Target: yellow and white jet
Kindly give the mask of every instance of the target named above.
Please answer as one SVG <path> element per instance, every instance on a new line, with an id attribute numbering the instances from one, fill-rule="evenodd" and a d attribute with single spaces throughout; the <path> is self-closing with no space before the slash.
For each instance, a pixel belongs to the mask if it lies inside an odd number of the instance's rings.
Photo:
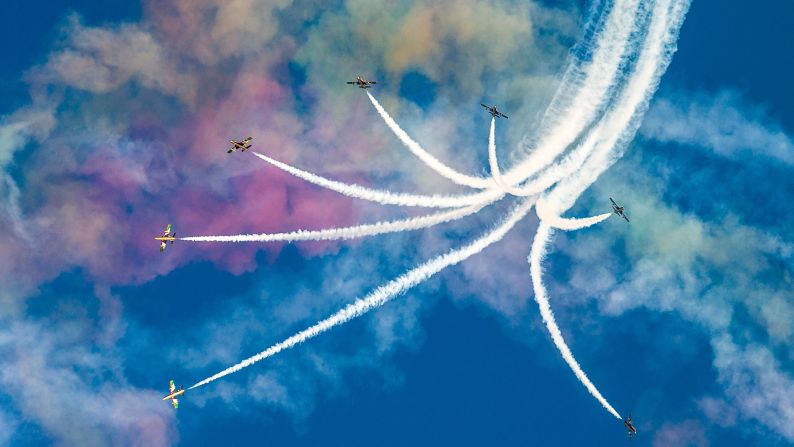
<path id="1" fill-rule="evenodd" d="M 185 391 L 181 385 L 177 391 L 173 380 L 170 380 L 169 385 L 169 395 L 165 396 L 162 400 L 165 401 L 170 399 L 174 409 L 178 409 L 178 401 L 177 396 L 184 395 Z"/>
<path id="2" fill-rule="evenodd" d="M 166 243 L 170 241 L 172 245 L 176 238 L 176 233 L 171 233 L 172 225 L 169 223 L 164 231 L 162 236 L 156 237 L 153 239 L 160 241 L 160 252 L 164 252 L 166 248 Z"/>
<path id="3" fill-rule="evenodd" d="M 250 136 L 241 141 L 234 140 L 230 140 L 231 146 L 227 151 L 227 153 L 231 153 L 238 149 L 244 152 L 252 146 L 251 142 L 253 138 Z"/>

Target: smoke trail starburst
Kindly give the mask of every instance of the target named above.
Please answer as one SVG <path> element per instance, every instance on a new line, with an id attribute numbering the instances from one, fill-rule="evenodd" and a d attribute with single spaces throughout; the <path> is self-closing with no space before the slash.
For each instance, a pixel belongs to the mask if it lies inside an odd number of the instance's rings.
<path id="1" fill-rule="evenodd" d="M 587 376 L 565 341 L 555 320 L 542 279 L 542 264 L 553 228 L 571 231 L 594 225 L 610 217 L 611 213 L 576 219 L 561 216 L 596 179 L 618 159 L 633 136 L 661 77 L 672 57 L 678 32 L 689 5 L 689 0 L 613 0 L 608 6 L 608 16 L 593 34 L 592 55 L 587 61 L 572 60 L 555 97 L 546 112 L 531 153 L 503 173 L 496 158 L 495 119 L 491 119 L 488 146 L 488 160 L 491 176 L 486 178 L 461 173 L 438 159 L 407 134 L 368 91 L 367 96 L 380 117 L 406 148 L 430 169 L 456 184 L 474 189 L 471 193 L 453 195 L 400 193 L 340 182 L 289 165 L 259 153 L 253 153 L 260 159 L 306 181 L 349 197 L 389 205 L 448 209 L 438 213 L 392 221 L 346 227 L 268 234 L 185 237 L 180 240 L 196 242 L 257 242 L 347 239 L 423 229 L 476 214 L 485 207 L 510 196 L 520 197 L 518 205 L 491 230 L 472 242 L 427 261 L 375 289 L 327 318 L 240 362 L 193 385 L 190 389 L 198 388 L 297 345 L 380 306 L 450 266 L 460 263 L 500 240 L 526 215 L 534 203 L 540 221 L 529 257 L 531 282 L 542 318 L 556 347 L 577 378 L 605 409 L 617 418 L 622 418 Z"/>

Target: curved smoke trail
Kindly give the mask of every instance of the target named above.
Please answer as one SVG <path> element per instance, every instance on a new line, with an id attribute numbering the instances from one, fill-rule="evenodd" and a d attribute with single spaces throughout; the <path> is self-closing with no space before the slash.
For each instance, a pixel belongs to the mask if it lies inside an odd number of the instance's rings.
<path id="1" fill-rule="evenodd" d="M 541 222 L 537 230 L 528 259 L 529 263 L 535 299 L 539 306 L 541 316 L 551 336 L 553 342 L 564 359 L 579 380 L 592 395 L 616 418 L 622 419 L 619 413 L 612 407 L 586 375 L 568 347 L 554 318 L 542 280 L 542 262 L 546 253 L 546 247 L 552 231 L 548 225 Z"/>
<path id="2" fill-rule="evenodd" d="M 488 204 L 486 203 L 425 216 L 416 217 L 393 221 L 383 222 L 346 227 L 317 230 L 299 230 L 283 233 L 246 234 L 234 235 L 204 236 L 184 237 L 178 239 L 195 242 L 268 242 L 283 241 L 287 242 L 302 241 L 320 241 L 358 238 L 382 234 L 407 231 L 431 227 L 435 225 L 459 219 L 474 214 Z"/>
<path id="3" fill-rule="evenodd" d="M 492 179 L 477 177 L 468 175 L 461 173 L 446 165 L 424 149 L 403 130 L 385 110 L 369 91 L 366 91 L 367 96 L 375 108 L 378 113 L 387 125 L 398 138 L 412 153 L 429 167 L 442 176 L 458 184 L 480 189 L 486 189 L 495 187 Z"/>
<path id="4" fill-rule="evenodd" d="M 347 322 L 367 312 L 384 304 L 396 296 L 417 285 L 449 266 L 455 265 L 480 252 L 490 245 L 498 241 L 520 220 L 524 217 L 532 206 L 533 200 L 527 199 L 510 213 L 506 220 L 493 230 L 470 244 L 437 257 L 403 274 L 391 281 L 379 287 L 365 297 L 356 300 L 333 315 L 245 360 L 193 385 L 188 389 L 194 389 L 230 374 L 234 373 L 316 336 L 336 326 Z"/>
<path id="5" fill-rule="evenodd" d="M 540 191 L 533 193 L 525 193 L 521 190 L 515 188 L 505 182 L 503 178 L 500 170 L 496 153 L 495 136 L 495 124 L 496 118 L 492 116 L 490 123 L 488 146 L 488 155 L 491 174 L 498 187 L 502 189 L 505 192 L 517 196 L 525 197 L 539 193 Z"/>
<path id="6" fill-rule="evenodd" d="M 254 155 L 275 166 L 289 173 L 306 181 L 347 196 L 389 205 L 412 206 L 435 208 L 457 208 L 497 200 L 504 194 L 500 191 L 494 189 L 467 195 L 434 195 L 430 196 L 400 193 L 396 193 L 368 188 L 359 185 L 343 183 L 325 178 L 278 161 L 254 151 Z"/>

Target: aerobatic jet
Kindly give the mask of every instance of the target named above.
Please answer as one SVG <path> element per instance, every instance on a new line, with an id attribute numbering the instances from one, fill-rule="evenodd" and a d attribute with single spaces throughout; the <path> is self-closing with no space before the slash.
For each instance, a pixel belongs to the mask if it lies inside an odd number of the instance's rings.
<path id="1" fill-rule="evenodd" d="M 172 225 L 168 224 L 166 228 L 163 232 L 163 236 L 156 237 L 153 239 L 160 241 L 160 252 L 164 252 L 166 249 L 166 245 L 169 241 L 172 245 L 176 238 L 176 233 L 171 233 Z"/>
<path id="2" fill-rule="evenodd" d="M 169 395 L 166 396 L 161 400 L 166 401 L 170 399 L 172 405 L 176 410 L 178 407 L 178 401 L 177 396 L 184 395 L 185 391 L 181 385 L 178 391 L 176 388 L 173 380 L 169 380 Z"/>
<path id="3" fill-rule="evenodd" d="M 481 103 L 481 106 L 485 108 L 494 118 L 508 118 L 508 116 L 504 114 L 499 111 L 496 105 L 490 107 L 486 105 Z"/>
<path id="4" fill-rule="evenodd" d="M 370 88 L 378 82 L 374 81 L 369 81 L 365 79 L 360 76 L 357 76 L 355 81 L 347 81 L 346 83 L 348 84 L 355 85 L 362 89 L 365 89 Z"/>
<path id="5" fill-rule="evenodd" d="M 624 207 L 620 206 L 618 206 L 616 202 L 610 197 L 610 201 L 612 202 L 612 208 L 614 213 L 622 217 L 628 222 L 629 222 L 629 218 L 625 215 L 624 211 Z"/>
<path id="6" fill-rule="evenodd" d="M 231 153 L 238 149 L 239 149 L 243 152 L 251 147 L 252 137 L 248 137 L 241 141 L 230 140 L 231 146 L 227 151 L 227 153 Z"/>
<path id="7" fill-rule="evenodd" d="M 629 414 L 629 415 L 625 421 L 624 420 L 624 425 L 627 430 L 627 434 L 629 439 L 633 439 L 633 438 L 637 433 L 637 429 L 633 426 L 631 414 Z"/>

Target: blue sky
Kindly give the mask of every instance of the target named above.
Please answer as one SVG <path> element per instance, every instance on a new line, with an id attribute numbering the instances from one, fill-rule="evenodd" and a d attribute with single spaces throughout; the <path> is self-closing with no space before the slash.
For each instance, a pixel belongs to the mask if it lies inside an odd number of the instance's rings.
<path id="1" fill-rule="evenodd" d="M 589 395 L 560 358 L 538 314 L 526 259 L 538 220 L 533 212 L 502 241 L 368 314 L 268 360 L 186 394 L 177 413 L 160 400 L 170 377 L 188 386 L 293 334 L 428 258 L 473 239 L 493 225 L 507 205 L 428 230 L 336 243 L 174 245 L 162 256 L 149 238 L 168 220 L 183 234 L 227 234 L 347 225 L 401 216 L 398 211 L 341 198 L 223 150 L 229 134 L 255 133 L 255 142 L 279 159 L 334 178 L 408 191 L 453 191 L 443 181 L 425 173 L 391 135 L 363 97 L 339 83 L 358 73 L 379 78 L 378 98 L 415 139 L 468 172 L 487 174 L 486 125 L 477 104 L 497 102 L 512 113 L 496 130 L 505 156 L 540 119 L 564 68 L 569 47 L 579 40 L 588 2 L 467 2 L 480 24 L 464 13 L 446 14 L 427 4 L 369 5 L 365 2 L 273 2 L 246 15 L 222 14 L 211 0 L 193 3 L 174 0 L 162 4 L 126 2 L 14 2 L 4 5 L 0 30 L 8 52 L 1 70 L 0 155 L 2 206 L 0 325 L 0 445 L 219 445 L 243 443 L 297 445 L 615 445 L 626 442 L 624 428 Z M 569 214 L 583 217 L 607 210 L 609 195 L 626 204 L 631 224 L 611 219 L 580 232 L 556 233 L 545 267 L 552 308 L 574 354 L 602 393 L 624 415 L 631 411 L 640 432 L 633 445 L 762 446 L 794 444 L 794 320 L 792 211 L 786 206 L 792 183 L 794 117 L 789 22 L 794 6 L 782 0 L 751 8 L 739 1 L 693 0 L 679 37 L 678 50 L 627 153 L 585 192 Z"/>

